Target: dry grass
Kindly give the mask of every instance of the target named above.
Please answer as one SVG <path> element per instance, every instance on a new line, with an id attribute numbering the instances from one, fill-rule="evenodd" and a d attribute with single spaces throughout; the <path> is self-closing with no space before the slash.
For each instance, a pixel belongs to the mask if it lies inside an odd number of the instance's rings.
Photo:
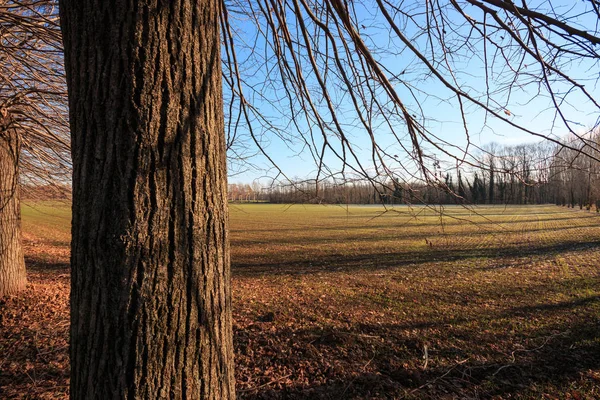
<path id="1" fill-rule="evenodd" d="M 600 218 L 593 213 L 554 207 L 479 207 L 476 214 L 461 208 L 447 208 L 444 219 L 430 210 L 401 208 L 382 214 L 382 207 L 365 207 L 247 205 L 231 207 L 231 225 L 237 382 L 240 398 L 321 398 L 325 399 L 452 398 L 529 398 L 600 399 Z M 67 340 L 68 324 L 68 265 L 69 215 L 64 206 L 54 208 L 41 204 L 23 210 L 30 288 L 23 296 L 6 300 L 0 308 L 0 398 L 65 398 L 68 391 Z"/>

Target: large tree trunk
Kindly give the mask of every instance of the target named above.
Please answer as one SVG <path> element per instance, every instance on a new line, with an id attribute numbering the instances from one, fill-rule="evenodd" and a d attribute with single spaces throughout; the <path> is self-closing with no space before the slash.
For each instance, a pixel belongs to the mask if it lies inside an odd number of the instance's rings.
<path id="1" fill-rule="evenodd" d="M 64 39 L 72 137 L 73 167 L 72 284 L 71 299 L 71 398 L 81 399 L 232 399 L 234 395 L 229 259 L 227 229 L 226 178 L 218 0 L 145 1 L 61 0 L 60 7 Z"/>
<path id="2" fill-rule="evenodd" d="M 25 288 L 27 283 L 24 259 L 21 243 L 21 223 L 19 177 L 19 158 L 20 146 L 18 135 L 10 130 L 0 131 L 0 297 L 15 294 Z"/>

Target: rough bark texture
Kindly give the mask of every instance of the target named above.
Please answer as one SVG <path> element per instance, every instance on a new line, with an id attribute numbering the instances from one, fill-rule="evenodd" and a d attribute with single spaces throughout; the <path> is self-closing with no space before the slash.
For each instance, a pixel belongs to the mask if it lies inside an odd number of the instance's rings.
<path id="1" fill-rule="evenodd" d="M 219 2 L 210 0 L 149 1 L 101 0 L 60 0 L 64 39 L 72 137 L 73 167 L 72 289 L 71 296 L 71 398 L 78 399 L 228 399 L 234 398 L 233 358 L 230 301 L 229 253 L 227 231 L 226 175 L 220 57 Z"/>
<path id="2" fill-rule="evenodd" d="M 14 294 L 26 288 L 26 275 L 23 251 L 21 245 L 21 224 L 19 178 L 18 164 L 20 147 L 18 136 L 8 131 L 0 131 L 0 297 Z"/>

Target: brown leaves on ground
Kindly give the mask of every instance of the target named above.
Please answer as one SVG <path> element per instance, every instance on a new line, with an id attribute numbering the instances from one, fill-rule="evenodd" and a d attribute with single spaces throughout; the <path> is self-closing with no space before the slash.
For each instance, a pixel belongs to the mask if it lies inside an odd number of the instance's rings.
<path id="1" fill-rule="evenodd" d="M 56 249 L 26 240 L 25 250 L 28 257 L 28 286 L 26 291 L 16 296 L 0 300 L 0 398 L 57 399 L 68 398 L 69 373 L 68 360 L 68 342 L 69 314 L 68 299 L 70 287 L 68 263 L 68 255 L 56 258 L 62 269 L 31 259 L 32 255 L 43 253 L 45 255 L 58 253 Z"/>

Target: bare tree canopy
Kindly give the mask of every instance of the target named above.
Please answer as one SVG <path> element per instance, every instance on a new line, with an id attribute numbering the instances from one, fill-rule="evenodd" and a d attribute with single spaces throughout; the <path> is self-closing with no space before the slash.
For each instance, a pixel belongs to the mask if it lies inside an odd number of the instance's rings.
<path id="1" fill-rule="evenodd" d="M 70 178 L 70 162 L 65 80 L 62 57 L 62 47 L 56 0 L 24 0 L 22 1 L 0 1 L 0 68 L 4 71 L 0 75 L 0 115 L 3 132 L 12 131 L 18 135 L 22 146 L 19 161 L 22 183 L 27 184 L 38 184 L 58 181 L 67 182 Z"/>
<path id="2" fill-rule="evenodd" d="M 337 175 L 383 180 L 390 176 L 403 180 L 435 180 L 433 164 L 439 157 L 449 169 L 451 163 L 478 165 L 472 155 L 479 144 L 473 137 L 511 130 L 555 141 L 570 133 L 585 145 L 573 144 L 573 148 L 593 155 L 595 146 L 585 134 L 598 124 L 598 97 L 595 86 L 598 75 L 598 6 L 595 1 L 565 2 L 544 0 L 511 2 L 492 0 L 409 1 L 313 2 L 304 0 L 266 1 L 233 0 L 224 2 L 223 25 L 227 133 L 230 164 L 248 162 L 249 148 L 259 151 L 278 168 L 268 144 L 275 142 L 312 159 L 318 180 Z M 0 77 L 3 120 L 19 127 L 23 137 L 22 175 L 25 182 L 59 174 L 63 180 L 69 169 L 64 88 L 56 0 L 6 1 L 1 5 L 3 70 L 13 72 Z M 532 113 L 540 114 L 537 120 L 553 121 L 543 126 L 533 120 Z M 293 173 L 283 168 L 278 172 Z"/>
<path id="3" fill-rule="evenodd" d="M 292 150 L 311 157 L 319 180 L 340 173 L 373 180 L 384 180 L 391 176 L 404 181 L 437 181 L 434 165 L 442 159 L 447 167 L 479 164 L 473 155 L 481 150 L 476 138 L 509 131 L 539 138 L 594 156 L 596 147 L 589 134 L 599 123 L 598 77 L 599 7 L 596 1 L 570 2 L 543 0 L 533 1 L 463 0 L 388 1 L 384 0 L 351 1 L 267 0 L 256 1 L 226 0 L 223 14 L 225 81 L 231 94 L 227 130 L 230 152 L 248 148 L 248 142 L 253 142 L 274 165 L 278 164 L 268 150 L 269 142 L 278 141 Z M 560 141 L 567 133 L 576 138 L 578 143 Z"/>

